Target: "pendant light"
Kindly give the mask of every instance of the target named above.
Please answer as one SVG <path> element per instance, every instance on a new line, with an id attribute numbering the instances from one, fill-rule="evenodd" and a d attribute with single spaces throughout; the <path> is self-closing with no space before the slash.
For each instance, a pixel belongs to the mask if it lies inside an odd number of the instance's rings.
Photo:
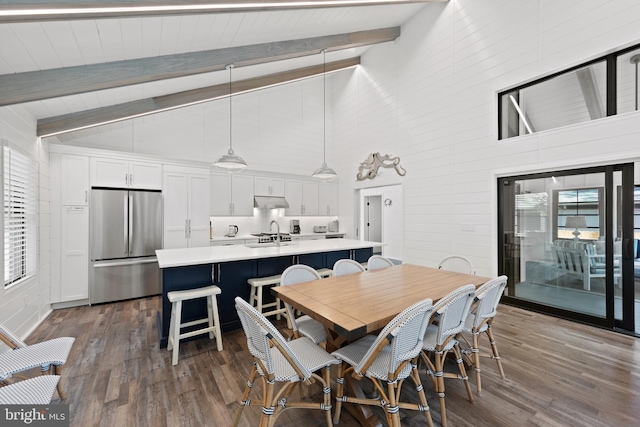
<path id="1" fill-rule="evenodd" d="M 216 168 L 232 173 L 240 172 L 246 168 L 247 164 L 243 158 L 235 154 L 232 147 L 232 82 L 231 71 L 235 65 L 230 64 L 225 67 L 229 70 L 229 149 L 227 153 L 218 158 L 214 164 Z"/>
<path id="2" fill-rule="evenodd" d="M 322 49 L 323 57 L 323 163 L 321 167 L 314 171 L 312 175 L 313 177 L 322 181 L 330 181 L 337 178 L 337 173 L 332 169 L 327 166 L 326 161 L 326 49 Z"/>

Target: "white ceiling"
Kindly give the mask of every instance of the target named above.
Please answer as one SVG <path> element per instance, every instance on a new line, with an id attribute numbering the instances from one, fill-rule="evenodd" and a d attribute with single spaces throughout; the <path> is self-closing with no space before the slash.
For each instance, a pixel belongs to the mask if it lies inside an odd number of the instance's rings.
<path id="1" fill-rule="evenodd" d="M 392 5 L 237 13 L 88 20 L 58 21 L 0 24 L 0 75 L 158 56 L 217 49 L 399 26 L 416 14 L 426 3 Z M 128 102 L 227 82 L 230 74 L 226 71 L 222 71 L 44 100 L 22 104 L 36 119 L 40 119 Z M 322 54 L 313 56 L 233 69 L 233 81 L 322 63 Z M 361 55 L 368 47 L 326 53 L 327 62 Z"/>

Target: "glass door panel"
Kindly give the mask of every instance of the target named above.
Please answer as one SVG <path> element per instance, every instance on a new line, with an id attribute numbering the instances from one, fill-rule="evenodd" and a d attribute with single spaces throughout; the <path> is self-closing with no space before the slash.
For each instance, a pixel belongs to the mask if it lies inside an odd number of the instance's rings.
<path id="1" fill-rule="evenodd" d="M 624 204 L 621 191 L 615 191 L 623 185 L 622 168 L 600 167 L 581 171 L 568 171 L 499 179 L 500 274 L 507 274 L 509 280 L 505 298 L 506 302 L 608 327 L 621 327 L 630 316 L 622 301 L 629 298 L 623 291 L 623 272 L 633 271 L 622 267 L 631 261 L 623 259 L 629 240 L 622 223 L 627 208 L 627 221 L 633 221 L 631 207 Z M 633 276 L 629 282 L 633 287 Z"/>

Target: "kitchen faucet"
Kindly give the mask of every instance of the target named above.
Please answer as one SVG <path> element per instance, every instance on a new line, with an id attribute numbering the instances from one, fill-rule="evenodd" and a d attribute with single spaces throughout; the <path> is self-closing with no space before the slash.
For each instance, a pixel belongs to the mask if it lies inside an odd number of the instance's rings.
<path id="1" fill-rule="evenodd" d="M 276 245 L 280 245 L 281 238 L 280 233 L 280 229 L 279 224 L 276 220 L 272 220 L 270 223 L 270 226 L 269 231 L 271 232 L 272 227 L 274 223 L 276 224 L 277 232 L 276 241 Z"/>

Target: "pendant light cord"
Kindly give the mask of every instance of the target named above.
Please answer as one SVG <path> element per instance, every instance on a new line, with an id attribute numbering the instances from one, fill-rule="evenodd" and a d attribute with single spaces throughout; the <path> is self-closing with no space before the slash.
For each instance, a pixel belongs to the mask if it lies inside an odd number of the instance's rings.
<path id="1" fill-rule="evenodd" d="M 229 106 L 230 104 L 229 111 L 229 136 L 230 134 L 229 142 L 229 146 L 230 152 L 232 149 L 232 139 L 233 141 L 232 134 L 232 70 L 234 66 L 233 64 L 229 64 L 227 67 L 229 70 Z"/>
<path id="2" fill-rule="evenodd" d="M 323 49 L 323 163 L 326 164 L 326 49 Z"/>

